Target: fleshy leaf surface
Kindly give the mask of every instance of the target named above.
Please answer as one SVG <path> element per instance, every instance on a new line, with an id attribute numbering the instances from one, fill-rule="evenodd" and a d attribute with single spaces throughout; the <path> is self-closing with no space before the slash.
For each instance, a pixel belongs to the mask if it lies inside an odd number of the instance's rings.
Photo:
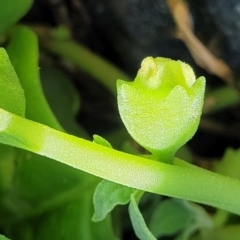
<path id="1" fill-rule="evenodd" d="M 18 76 L 20 82 L 25 92 L 26 100 L 26 118 L 30 119 L 37 122 L 47 125 L 51 127 L 59 130 L 63 130 L 62 128 L 53 114 L 47 102 L 43 93 L 40 81 L 39 72 L 39 67 L 38 63 L 39 59 L 39 53 L 37 36 L 35 34 L 31 29 L 25 26 L 17 26 L 12 30 L 9 43 L 6 49 L 13 66 Z"/>
<path id="2" fill-rule="evenodd" d="M 26 12 L 28 11 L 31 6 L 33 2 L 33 0 L 9 0 L 5 1 L 0 1 L 0 7 L 1 11 L 0 18 L 0 34 L 1 34 L 9 27 L 15 23 L 22 17 L 23 17 Z"/>
<path id="3" fill-rule="evenodd" d="M 0 240 L 10 240 L 10 239 L 2 235 L 0 235 Z"/>
<path id="4" fill-rule="evenodd" d="M 16 114 L 20 116 L 24 116 L 25 114 L 25 99 L 24 92 L 19 81 L 14 69 L 9 59 L 8 55 L 4 49 L 0 47 L 0 108 L 1 108 L 10 112 Z"/>

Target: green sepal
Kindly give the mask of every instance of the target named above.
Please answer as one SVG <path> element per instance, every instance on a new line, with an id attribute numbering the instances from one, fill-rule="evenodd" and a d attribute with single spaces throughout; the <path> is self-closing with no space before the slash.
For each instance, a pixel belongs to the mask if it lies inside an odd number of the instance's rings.
<path id="1" fill-rule="evenodd" d="M 186 64 L 179 61 L 175 61 L 167 59 L 159 58 L 154 59 L 150 57 L 143 60 L 142 65 L 134 81 L 128 82 L 119 79 L 117 83 L 118 97 L 118 104 L 120 115 L 129 133 L 138 143 L 160 159 L 161 161 L 170 162 L 177 150 L 189 140 L 193 136 L 197 129 L 200 119 L 204 97 L 205 81 L 204 77 L 201 77 L 196 80 L 192 69 Z"/>

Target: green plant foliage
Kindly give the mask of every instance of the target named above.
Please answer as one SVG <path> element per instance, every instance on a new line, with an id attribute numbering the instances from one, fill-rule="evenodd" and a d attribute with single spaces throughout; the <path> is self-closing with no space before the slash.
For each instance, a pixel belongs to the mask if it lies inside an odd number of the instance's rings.
<path id="1" fill-rule="evenodd" d="M 0 107 L 11 112 L 21 116 L 25 116 L 25 99 L 24 92 L 20 84 L 17 76 L 12 66 L 7 54 L 5 50 L 1 48 L 0 51 L 0 90 L 1 88 L 0 95 Z"/>
<path id="2" fill-rule="evenodd" d="M 71 134 L 80 136 L 86 139 L 90 139 L 90 138 L 84 129 L 76 121 L 76 116 L 80 108 L 81 103 L 80 102 L 80 97 L 71 80 L 63 71 L 58 68 L 54 67 L 42 67 L 40 71 L 42 85 L 44 94 L 54 114 L 60 123 L 67 132 Z"/>
<path id="3" fill-rule="evenodd" d="M 17 22 L 29 9 L 31 6 L 33 2 L 33 0 L 9 0 L 7 1 L 0 1 L 0 7 L 1 11 L 0 18 L 0 35 L 9 27 L 13 24 Z"/>
<path id="4" fill-rule="evenodd" d="M 106 147 L 111 148 L 112 148 L 111 144 L 105 139 L 102 137 L 98 135 L 94 135 L 93 138 L 93 142 Z"/>
<path id="5" fill-rule="evenodd" d="M 240 196 L 238 192 L 240 185 L 238 180 L 223 176 L 180 161 L 174 161 L 174 165 L 159 162 L 149 159 L 124 153 L 59 131 L 53 129 L 41 124 L 26 119 L 10 113 L 0 108 L 0 142 L 5 144 L 7 139 L 9 145 L 28 150 L 35 153 L 54 159 L 60 162 L 102 178 L 127 186 L 150 192 L 184 199 L 206 204 L 239 214 L 240 212 L 239 206 Z M 31 134 L 33 131 L 35 135 Z"/>
<path id="6" fill-rule="evenodd" d="M 107 61 L 93 52 L 70 38 L 69 30 L 61 26 L 61 27 L 52 31 L 50 36 L 47 40 L 43 39 L 48 43 L 44 46 L 52 52 L 55 53 L 70 62 L 79 67 L 81 70 L 86 72 L 100 82 L 104 86 L 112 93 L 116 96 L 116 89 L 115 82 L 117 78 L 122 78 L 126 80 L 130 80 L 129 76 L 128 76 L 123 72 L 111 63 Z"/>
<path id="7" fill-rule="evenodd" d="M 140 240 L 156 240 L 156 239 L 147 227 L 143 217 L 138 207 L 138 206 L 137 202 L 135 198 L 135 194 L 131 194 L 131 198 L 129 206 L 129 212 L 133 228 L 134 228 L 135 233 Z"/>
<path id="8" fill-rule="evenodd" d="M 18 76 L 19 80 L 21 84 L 24 89 L 26 100 L 26 118 L 39 122 L 57 129 L 62 131 L 62 128 L 53 114 L 47 102 L 43 93 L 40 81 L 38 64 L 39 58 L 38 43 L 36 35 L 28 28 L 24 26 L 17 26 L 12 30 L 12 34 L 10 36 L 10 41 L 7 47 L 7 51 L 12 64 Z"/>
<path id="9" fill-rule="evenodd" d="M 9 240 L 11 239 L 4 237 L 6 236 L 0 235 L 0 240 Z"/>
<path id="10" fill-rule="evenodd" d="M 7 146 L 0 144 L 0 187 L 0 194 L 3 194 L 11 189 L 14 177 L 15 169 L 15 162 L 16 154 L 17 150 L 10 146 Z"/>
<path id="11" fill-rule="evenodd" d="M 155 155 L 162 161 L 169 162 L 173 162 L 173 157 L 177 150 L 193 136 L 197 129 L 200 119 L 204 96 L 205 83 L 205 79 L 202 77 L 196 80 L 194 73 L 190 66 L 182 62 L 163 58 L 155 58 L 149 57 L 144 59 L 136 77 L 134 82 L 126 82 L 119 79 L 117 84 L 118 94 L 118 104 L 121 117 L 127 129 L 132 137 L 141 145 Z"/>
<path id="12" fill-rule="evenodd" d="M 240 235 L 240 225 L 238 224 L 231 224 L 233 225 L 229 225 L 222 228 L 214 228 L 208 231 L 204 231 L 202 234 L 198 234 L 194 236 L 191 240 L 210 240 L 208 239 L 215 240 L 230 240 L 228 239 L 234 240 L 238 240 Z"/>
<path id="13" fill-rule="evenodd" d="M 189 211 L 181 202 L 173 200 L 174 199 L 169 199 L 160 203 L 158 207 L 156 208 L 155 209 L 153 215 L 149 224 L 149 228 L 155 237 L 158 238 L 163 236 L 176 234 L 179 231 L 187 227 L 190 223 L 191 219 L 191 215 Z"/>
<path id="14" fill-rule="evenodd" d="M 177 199 L 167 199 L 159 204 L 155 209 L 149 224 L 149 228 L 158 239 L 164 236 L 168 236 L 172 235 L 177 234 L 177 240 L 186 240 L 191 239 L 192 235 L 199 229 L 212 229 L 213 224 L 211 219 L 203 208 L 195 204 L 184 201 Z"/>
<path id="15" fill-rule="evenodd" d="M 115 206 L 119 205 L 123 205 L 127 204 L 130 200 L 130 195 L 133 193 L 134 189 L 106 180 L 102 180 L 98 185 L 94 193 L 93 199 L 94 207 L 94 214 L 92 218 L 93 221 L 102 221 L 107 215 L 107 214 L 113 210 Z M 94 142 L 103 146 L 107 147 L 112 148 L 111 144 L 106 140 L 98 135 L 94 135 Z"/>
<path id="16" fill-rule="evenodd" d="M 239 162 L 240 156 L 240 152 L 239 148 L 238 150 L 230 149 L 231 148 L 227 149 L 221 161 L 215 163 L 215 165 L 214 169 L 217 173 L 228 176 L 234 178 L 239 179 L 240 181 L 240 170 L 239 172 L 240 166 L 240 160 Z"/>
<path id="17" fill-rule="evenodd" d="M 66 239 L 97 240 L 95 239 L 104 240 L 108 239 L 111 240 L 117 240 L 112 230 L 111 225 L 110 217 L 105 218 L 102 222 L 95 223 L 91 221 L 92 211 L 92 196 L 87 190 L 84 195 L 77 201 L 71 202 L 51 213 L 43 216 L 37 229 L 37 237 L 33 240 L 51 239 L 53 240 Z M 54 228 L 57 231 L 53 231 Z"/>
<path id="18" fill-rule="evenodd" d="M 115 206 L 119 205 L 123 205 L 127 204 L 130 200 L 130 196 L 134 191 L 134 189 L 125 186 L 112 182 L 105 180 L 103 180 L 97 187 L 94 194 L 94 199 L 93 197 L 95 211 L 93 217 L 93 221 L 100 221 L 104 219 L 107 215 L 107 214 L 113 210 Z"/>
<path id="19" fill-rule="evenodd" d="M 1 169 L 5 174 L 1 175 L 1 192 L 2 192 L 0 213 L 5 216 L 3 224 L 7 226 L 9 232 L 14 239 L 37 239 L 36 235 L 31 235 L 34 231 L 35 224 L 33 221 L 25 222 L 24 227 L 18 228 L 10 223 L 18 220 L 33 217 L 45 213 L 45 221 L 54 219 L 54 215 L 60 216 L 57 224 L 53 224 L 50 229 L 44 224 L 37 224 L 41 230 L 38 234 L 40 240 L 47 239 L 53 234 L 52 239 L 58 239 L 58 236 L 70 236 L 70 234 L 75 234 L 70 225 L 73 222 L 77 225 L 85 221 L 85 225 L 89 232 L 81 232 L 79 236 L 83 235 L 88 239 L 96 239 L 96 236 L 109 236 L 109 239 L 116 239 L 112 232 L 109 218 L 100 223 L 95 223 L 93 227 L 91 222 L 92 210 L 90 211 L 84 203 L 91 205 L 91 199 L 95 188 L 99 180 L 92 176 L 83 173 L 60 163 L 54 162 L 45 157 L 24 151 L 1 145 L 0 165 L 5 167 Z M 1 66 L 7 65 L 5 69 L 11 68 L 11 72 L 14 78 L 8 78 L 7 81 L 14 80 L 15 93 L 13 86 L 9 91 L 6 85 L 6 79 L 2 79 L 3 86 L 2 89 L 6 90 L 6 94 L 0 98 L 0 102 L 4 103 L 9 100 L 9 104 L 5 104 L 5 109 L 14 111 L 7 107 L 13 105 L 12 100 L 25 91 L 26 96 L 27 114 L 28 118 L 36 120 L 52 127 L 62 129 L 54 119 L 53 114 L 45 103 L 46 101 L 42 93 L 38 75 L 38 54 L 37 43 L 35 35 L 27 28 L 21 26 L 14 29 L 10 37 L 10 42 L 8 46 L 8 50 L 22 84 L 24 91 L 23 91 L 16 74 L 7 57 L 7 54 L 2 50 L 5 53 L 2 58 L 5 62 Z M 77 213 L 81 212 L 80 218 L 76 218 L 67 211 L 63 211 L 65 204 L 70 204 L 82 195 L 82 198 L 88 196 L 87 200 L 79 203 L 81 207 Z M 29 135 L 38 135 L 37 133 L 30 130 L 28 125 L 19 125 L 19 127 Z M 11 139 L 12 144 L 16 144 L 25 145 L 24 141 L 20 138 Z M 1 137 L 2 143 L 8 144 L 9 136 Z M 23 93 L 23 102 L 20 97 L 17 103 L 26 105 Z M 9 122 L 13 119 L 8 118 L 1 118 L 1 121 Z M 61 232 L 56 236 L 60 224 L 64 233 Z M 38 149 L 36 142 L 30 145 L 36 149 Z M 84 220 L 88 211 L 87 217 L 88 221 Z M 4 75 L 4 70 L 0 72 Z M 9 200 L 12 204 L 7 204 Z M 65 223 L 63 219 L 68 219 Z M 30 74 L 24 74 L 25 71 Z M 7 86 L 11 87 L 11 83 Z M 106 232 L 102 231 L 106 228 Z"/>
<path id="20" fill-rule="evenodd" d="M 5 31 L 0 41 L 6 49 L 0 48 L 0 227 L 1 231 L 0 240 L 7 239 L 4 235 L 14 240 L 106 240 L 117 240 L 121 238 L 124 228 L 129 228 L 129 220 L 121 217 L 127 212 L 120 212 L 124 207 L 118 208 L 111 212 L 117 205 L 127 205 L 132 225 L 137 237 L 142 240 L 155 240 L 169 235 L 176 240 L 227 240 L 230 234 L 232 239 L 239 239 L 239 229 L 238 218 L 230 218 L 231 213 L 240 214 L 239 202 L 240 198 L 239 150 L 227 150 L 222 160 L 214 165 L 215 173 L 203 169 L 175 157 L 175 155 L 189 161 L 193 159 L 193 155 L 184 144 L 193 136 L 197 129 L 200 119 L 206 80 L 202 77 L 196 79 L 191 67 L 182 62 L 163 58 L 146 57 L 133 83 L 119 80 L 117 86 L 119 112 L 125 125 L 108 135 L 111 142 L 121 151 L 115 150 L 107 140 L 97 135 L 90 141 L 76 136 L 89 138 L 84 129 L 77 125 L 75 118 L 81 105 L 79 97 L 69 77 L 57 67 L 39 68 L 39 48 L 37 35 L 28 27 L 20 25 L 9 26 L 15 23 L 25 13 L 33 1 L 28 0 L 16 1 L 8 0 L 0 2 L 0 35 Z M 43 38 L 44 56 L 49 51 L 69 63 L 73 64 L 97 79 L 113 93 L 116 93 L 115 80 L 118 77 L 129 81 L 129 77 L 109 63 L 72 40 L 68 29 L 60 28 L 56 31 L 48 29 Z M 217 105 L 206 108 L 206 112 L 218 110 L 236 102 L 236 94 L 226 103 L 222 96 L 224 92 L 231 95 L 231 90 L 224 89 L 208 95 L 220 100 Z M 193 202 L 209 205 L 217 209 L 210 214 L 201 206 Z M 149 152 L 142 151 L 126 133 L 126 128 L 134 139 Z M 164 195 L 160 197 L 151 193 Z M 166 200 L 164 196 L 171 197 Z"/>

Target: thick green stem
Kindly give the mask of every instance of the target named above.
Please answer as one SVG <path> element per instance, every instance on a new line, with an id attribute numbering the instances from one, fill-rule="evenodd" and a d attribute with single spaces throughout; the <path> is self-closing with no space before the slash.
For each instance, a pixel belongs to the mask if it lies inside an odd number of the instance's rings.
<path id="1" fill-rule="evenodd" d="M 12 114 L 4 110 L 0 109 L 0 142 L 31 151 L 48 157 L 99 177 L 104 178 L 117 183 L 145 191 L 189 200 L 209 205 L 235 213 L 240 214 L 240 181 L 223 176 L 194 166 L 190 167 L 183 164 L 179 164 L 179 159 L 176 165 L 172 165 L 150 160 L 121 152 L 99 145 L 83 139 L 75 137 L 21 117 Z"/>

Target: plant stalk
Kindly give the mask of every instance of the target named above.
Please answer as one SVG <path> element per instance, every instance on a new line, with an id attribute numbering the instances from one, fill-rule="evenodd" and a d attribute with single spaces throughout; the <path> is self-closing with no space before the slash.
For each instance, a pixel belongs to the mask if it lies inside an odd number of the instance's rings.
<path id="1" fill-rule="evenodd" d="M 190 167 L 189 164 L 180 164 L 178 159 L 175 166 L 147 159 L 108 148 L 92 142 L 58 131 L 46 126 L 26 119 L 10 113 L 0 108 L 0 142 L 30 151 L 50 158 L 102 178 L 124 185 L 149 192 L 183 199 L 205 204 L 238 214 L 240 214 L 240 181 L 205 170 L 195 166 Z"/>

